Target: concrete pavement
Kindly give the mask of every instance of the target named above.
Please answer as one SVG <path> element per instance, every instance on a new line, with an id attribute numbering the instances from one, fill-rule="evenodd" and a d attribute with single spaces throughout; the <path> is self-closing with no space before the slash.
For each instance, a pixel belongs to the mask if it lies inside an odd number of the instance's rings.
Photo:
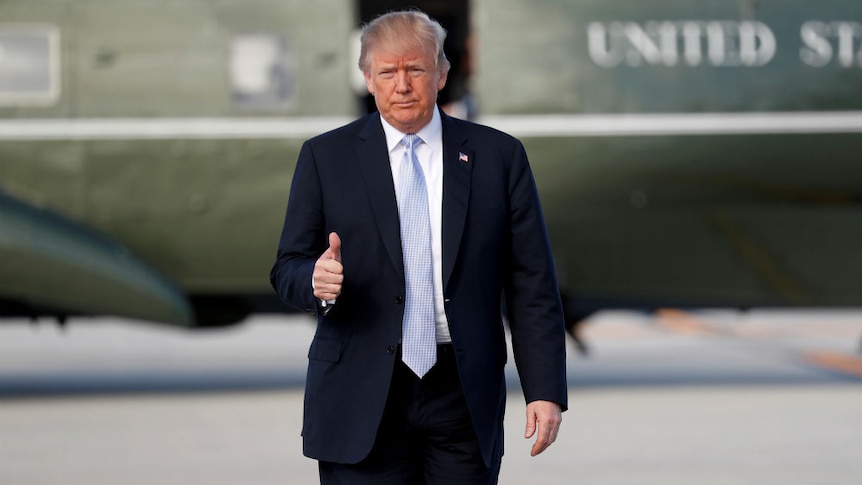
<path id="1" fill-rule="evenodd" d="M 540 457 L 529 458 L 530 442 L 523 439 L 524 408 L 515 373 L 510 370 L 511 393 L 506 417 L 506 452 L 501 480 L 502 485 L 532 484 L 839 484 L 862 484 L 862 411 L 862 380 L 849 371 L 820 365 L 804 358 L 815 351 L 853 358 L 862 328 L 862 316 L 851 314 L 740 315 L 719 313 L 650 316 L 621 312 L 598 315 L 586 329 L 594 351 L 589 359 L 569 357 L 571 402 L 558 442 Z M 301 456 L 300 427 L 304 354 L 314 328 L 305 320 L 261 318 L 232 331 L 196 334 L 109 320 L 78 322 L 64 333 L 48 326 L 0 325 L 0 484 L 52 485 L 223 484 L 303 484 L 316 482 L 316 463 Z"/>

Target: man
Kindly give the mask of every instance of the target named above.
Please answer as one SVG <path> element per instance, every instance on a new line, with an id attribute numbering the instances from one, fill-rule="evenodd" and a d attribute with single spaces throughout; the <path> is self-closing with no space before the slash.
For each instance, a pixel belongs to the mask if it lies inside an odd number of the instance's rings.
<path id="1" fill-rule="evenodd" d="M 502 424 L 506 393 L 504 375 L 507 352 L 501 305 L 504 301 L 512 337 L 513 350 L 527 404 L 527 437 L 537 436 L 531 454 L 541 453 L 555 440 L 566 403 L 564 323 L 549 244 L 534 181 L 521 143 L 502 132 L 445 116 L 436 106 L 437 93 L 445 84 L 449 66 L 442 49 L 446 31 L 424 13 L 413 11 L 385 14 L 364 27 L 359 64 L 379 112 L 307 141 L 302 147 L 293 180 L 277 259 L 271 274 L 272 284 L 284 302 L 317 314 L 317 330 L 309 351 L 303 430 L 305 455 L 318 459 L 322 484 L 496 484 L 503 450 Z"/>

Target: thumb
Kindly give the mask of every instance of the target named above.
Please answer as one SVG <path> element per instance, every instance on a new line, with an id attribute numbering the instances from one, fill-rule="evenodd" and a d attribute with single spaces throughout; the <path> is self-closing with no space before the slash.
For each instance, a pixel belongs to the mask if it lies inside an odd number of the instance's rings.
<path id="1" fill-rule="evenodd" d="M 527 411 L 527 417 L 525 433 L 525 438 L 529 438 L 533 436 L 536 430 L 537 417 L 535 412 L 530 412 L 533 410 L 529 409 Z"/>
<path id="2" fill-rule="evenodd" d="M 329 233 L 329 248 L 327 251 L 330 257 L 340 262 L 342 261 L 341 254 L 341 242 L 340 238 L 336 232 Z"/>

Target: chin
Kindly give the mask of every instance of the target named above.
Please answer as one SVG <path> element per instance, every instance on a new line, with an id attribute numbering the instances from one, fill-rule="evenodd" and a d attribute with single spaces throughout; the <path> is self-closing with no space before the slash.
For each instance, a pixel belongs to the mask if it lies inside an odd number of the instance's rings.
<path id="1" fill-rule="evenodd" d="M 390 123 L 397 128 L 400 127 L 409 129 L 405 130 L 401 130 L 407 132 L 411 132 L 410 128 L 411 129 L 415 127 L 419 124 L 415 118 L 408 119 L 398 118 L 394 118 L 397 124 L 393 123 Z"/>

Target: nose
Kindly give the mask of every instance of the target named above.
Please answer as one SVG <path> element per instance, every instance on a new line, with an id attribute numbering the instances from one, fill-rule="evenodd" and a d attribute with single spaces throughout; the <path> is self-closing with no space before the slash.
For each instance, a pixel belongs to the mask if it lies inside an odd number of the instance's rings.
<path id="1" fill-rule="evenodd" d="M 396 91 L 399 93 L 405 93 L 411 90 L 410 78 L 407 72 L 403 70 L 399 70 L 397 73 L 396 84 Z"/>

